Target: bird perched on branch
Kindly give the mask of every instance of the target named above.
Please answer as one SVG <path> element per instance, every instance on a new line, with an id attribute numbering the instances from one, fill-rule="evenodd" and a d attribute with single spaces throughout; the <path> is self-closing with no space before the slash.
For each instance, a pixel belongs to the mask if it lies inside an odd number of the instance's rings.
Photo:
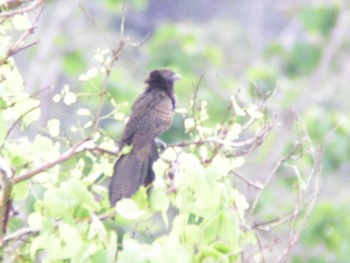
<path id="1" fill-rule="evenodd" d="M 145 91 L 137 98 L 132 107 L 131 115 L 123 132 L 119 148 L 120 150 L 127 145 L 131 146 L 131 151 L 118 159 L 114 167 L 114 171 L 109 186 L 109 197 L 111 205 L 113 205 L 122 198 L 131 197 L 139 188 L 142 185 L 149 186 L 153 181 L 155 176 L 152 167 L 153 163 L 158 157 L 158 153 L 154 139 L 160 134 L 165 131 L 172 125 L 173 113 L 175 107 L 174 88 L 174 82 L 181 76 L 170 70 L 164 69 L 151 71 L 148 77 L 145 81 L 146 85 Z"/>

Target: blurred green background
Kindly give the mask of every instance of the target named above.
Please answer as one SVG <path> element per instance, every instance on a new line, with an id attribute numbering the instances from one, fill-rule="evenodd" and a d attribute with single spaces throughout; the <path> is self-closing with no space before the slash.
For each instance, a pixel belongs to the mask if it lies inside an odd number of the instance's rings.
<path id="1" fill-rule="evenodd" d="M 292 252 L 292 262 L 349 262 L 350 252 L 350 200 L 349 196 L 350 146 L 350 108 L 349 104 L 350 90 L 350 9 L 347 1 L 244 0 L 178 0 L 128 0 L 124 36 L 130 42 L 138 42 L 146 37 L 142 44 L 135 47 L 128 46 L 123 50 L 111 76 L 108 86 L 109 95 L 118 103 L 132 102 L 143 89 L 142 82 L 150 69 L 162 67 L 169 67 L 179 72 L 183 77 L 176 87 L 179 108 L 188 108 L 197 80 L 203 76 L 198 96 L 208 101 L 209 122 L 216 123 L 221 120 L 226 110 L 230 96 L 240 90 L 244 98 L 259 103 L 275 94 L 268 104 L 269 111 L 275 113 L 280 126 L 275 129 L 264 146 L 248 160 L 249 170 L 245 170 L 251 178 L 263 180 L 276 162 L 286 150 L 286 145 L 295 139 L 296 121 L 305 125 L 313 143 L 324 147 L 324 153 L 321 191 L 315 208 L 301 235 L 301 241 Z M 93 82 L 79 82 L 77 76 L 96 66 L 94 58 L 97 49 L 106 48 L 110 45 L 117 47 L 121 38 L 120 27 L 123 2 L 113 0 L 97 1 L 48 1 L 37 28 L 36 37 L 41 42 L 33 48 L 17 54 L 16 59 L 26 85 L 32 92 L 54 83 L 55 88 L 43 97 L 42 123 L 55 116 L 66 121 L 60 124 L 67 129 L 76 124 L 70 115 L 82 106 L 95 110 L 98 103 L 98 94 L 102 81 L 98 76 Z M 59 93 L 65 83 L 70 83 L 70 89 L 78 93 L 80 104 L 69 107 L 57 104 L 52 106 L 52 95 Z M 173 128 L 163 136 L 165 141 L 172 142 L 186 139 L 181 116 L 177 113 Z M 116 121 L 105 120 L 101 123 L 110 137 L 117 141 L 124 124 Z M 274 209 L 275 197 L 286 193 L 278 187 L 264 197 L 265 210 Z M 79 7 L 79 2 L 92 14 L 99 30 Z M 121 111 L 128 114 L 130 103 L 121 107 Z M 107 105 L 106 112 L 113 106 Z"/>

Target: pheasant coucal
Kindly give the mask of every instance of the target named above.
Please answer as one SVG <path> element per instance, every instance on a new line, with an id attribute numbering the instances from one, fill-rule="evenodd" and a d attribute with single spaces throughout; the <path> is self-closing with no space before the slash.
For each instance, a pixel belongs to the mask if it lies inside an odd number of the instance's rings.
<path id="1" fill-rule="evenodd" d="M 114 167 L 114 171 L 109 186 L 109 197 L 111 205 L 113 205 L 122 198 L 131 197 L 139 188 L 142 185 L 148 186 L 152 183 L 155 177 L 152 167 L 154 162 L 158 157 L 158 153 L 154 139 L 160 134 L 165 131 L 172 125 L 173 113 L 175 107 L 174 88 L 174 82 L 181 76 L 170 70 L 164 69 L 151 71 L 145 82 L 147 86 L 145 90 L 137 99 L 133 105 L 131 115 L 123 132 L 119 147 L 120 151 L 126 144 L 132 146 L 131 151 L 127 154 L 121 156 L 117 161 Z"/>

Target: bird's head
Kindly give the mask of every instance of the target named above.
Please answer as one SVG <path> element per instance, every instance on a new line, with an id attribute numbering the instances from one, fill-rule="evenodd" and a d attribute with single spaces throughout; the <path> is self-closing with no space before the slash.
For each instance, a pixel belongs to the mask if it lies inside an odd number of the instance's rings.
<path id="1" fill-rule="evenodd" d="M 150 87 L 155 86 L 153 87 L 158 87 L 163 88 L 172 89 L 175 81 L 181 78 L 181 75 L 171 70 L 167 69 L 157 69 L 159 70 L 155 70 L 151 71 L 148 77 L 145 81 L 149 86 Z"/>

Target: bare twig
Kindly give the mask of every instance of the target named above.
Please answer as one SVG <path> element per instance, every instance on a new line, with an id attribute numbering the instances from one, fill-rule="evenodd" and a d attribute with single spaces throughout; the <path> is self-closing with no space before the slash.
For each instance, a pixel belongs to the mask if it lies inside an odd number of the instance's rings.
<path id="1" fill-rule="evenodd" d="M 23 174 L 12 179 L 13 184 L 17 184 L 18 183 L 29 179 L 36 175 L 45 171 L 53 167 L 58 164 L 62 163 L 79 153 L 85 150 L 89 149 L 94 148 L 94 145 L 89 137 L 86 139 L 78 143 L 73 147 L 61 156 L 55 160 L 51 162 L 49 162 L 29 172 Z"/>
<path id="2" fill-rule="evenodd" d="M 14 101 L 8 105 L 4 107 L 0 107 L 0 110 L 5 110 L 9 108 L 14 107 L 16 104 L 21 103 L 29 99 L 30 98 L 34 98 L 41 93 L 49 89 L 52 86 L 47 86 L 31 94 L 27 95 L 23 98 L 19 99 L 21 100 L 15 101 Z"/>
<path id="3" fill-rule="evenodd" d="M 115 50 L 101 29 L 96 22 L 93 16 L 80 4 L 80 7 L 92 22 L 98 30 L 104 39 L 106 43 L 112 52 L 113 56 L 108 65 L 106 65 L 106 73 L 104 79 L 99 97 L 99 100 L 95 118 L 94 119 L 93 124 L 92 133 L 96 133 L 98 129 L 102 111 L 105 99 L 107 92 L 107 86 L 111 72 L 115 62 L 119 59 L 119 55 L 122 50 L 125 46 L 124 33 L 125 23 L 126 11 L 125 2 L 124 0 L 122 13 L 121 30 L 121 39 L 117 48 Z"/>
<path id="4" fill-rule="evenodd" d="M 264 254 L 264 250 L 262 244 L 262 243 L 259 236 L 257 235 L 254 236 L 256 237 L 258 244 L 259 250 L 261 257 L 261 263 L 265 263 L 266 261 Z"/>
<path id="5" fill-rule="evenodd" d="M 202 74 L 199 78 L 196 84 L 194 85 L 193 90 L 193 95 L 191 109 L 193 117 L 194 123 L 195 123 L 195 127 L 198 127 L 198 124 L 196 116 L 196 105 L 198 94 L 199 88 L 202 81 L 204 77 L 204 74 Z"/>
<path id="6" fill-rule="evenodd" d="M 307 208 L 311 205 L 315 197 L 315 195 L 313 195 L 310 199 L 309 201 L 305 202 L 305 204 L 301 207 L 300 208 L 300 204 L 297 210 L 295 209 L 289 214 L 275 218 L 271 220 L 263 222 L 257 222 L 252 225 L 251 228 L 254 229 L 265 232 L 271 231 L 271 229 L 275 228 L 298 216 Z"/>
<path id="7" fill-rule="evenodd" d="M 97 146 L 92 149 L 90 150 L 97 152 L 106 154 L 117 157 L 119 156 L 119 151 L 115 152 L 108 150 Z"/>
<path id="8" fill-rule="evenodd" d="M 40 229 L 36 228 L 26 227 L 28 228 L 21 228 L 18 230 L 9 235 L 6 236 L 3 240 L 1 245 L 0 246 L 5 244 L 13 240 L 20 240 L 26 236 L 31 235 L 38 233 L 39 233 Z"/>
<path id="9" fill-rule="evenodd" d="M 45 0 L 37 0 L 33 2 L 33 4 L 18 10 L 4 12 L 0 12 L 0 17 L 11 17 L 17 14 L 20 14 L 25 13 L 31 11 L 35 9 L 39 6 L 44 4 Z M 3 4 L 1 5 L 7 5 L 5 4 L 7 3 Z"/>
<path id="10" fill-rule="evenodd" d="M 233 170 L 232 172 L 233 174 L 241 179 L 248 184 L 248 185 L 253 187 L 257 189 L 261 189 L 262 187 L 262 185 L 258 183 L 253 182 L 247 178 L 243 176 L 243 175 L 238 172 Z"/>
<path id="11" fill-rule="evenodd" d="M 268 185 L 277 171 L 281 166 L 286 161 L 295 153 L 300 146 L 300 143 L 297 143 L 294 147 L 289 153 L 289 154 L 277 162 L 277 163 L 273 169 L 270 173 L 262 187 L 258 192 L 255 197 L 252 205 L 250 208 L 250 214 L 253 214 L 258 202 L 259 202 L 260 198 L 261 195 Z"/>
<path id="12" fill-rule="evenodd" d="M 8 235 L 1 240 L 0 238 L 0 247 L 14 240 L 18 241 L 19 240 L 23 239 L 24 237 L 31 236 L 38 234 L 40 232 L 40 228 L 36 228 L 29 227 L 25 228 L 22 228 Z M 117 214 L 115 210 L 97 216 L 98 219 L 102 220 L 102 221 L 113 217 Z M 88 221 L 88 222 L 92 221 L 92 217 L 88 217 L 90 218 L 80 219 L 76 221 L 79 222 L 83 222 Z M 57 221 L 54 225 L 54 227 L 58 227 L 61 221 Z"/>
<path id="13" fill-rule="evenodd" d="M 169 147 L 184 147 L 193 145 L 197 145 L 199 146 L 208 143 L 213 143 L 232 148 L 249 148 L 250 150 L 254 149 L 262 143 L 265 137 L 266 137 L 273 127 L 272 125 L 261 131 L 261 133 L 243 141 L 236 141 L 238 142 L 230 141 L 226 140 L 215 137 L 209 137 L 204 139 L 192 141 L 185 141 L 177 143 L 166 145 Z"/>
<path id="14" fill-rule="evenodd" d="M 94 25 L 99 32 L 99 33 L 103 38 L 105 42 L 108 46 L 110 50 L 113 50 L 113 47 L 107 36 L 106 36 L 104 32 L 100 27 L 95 20 L 95 19 L 85 7 L 80 3 L 79 2 L 79 6 L 85 14 Z"/>
<path id="15" fill-rule="evenodd" d="M 37 105 L 28 110 L 16 119 L 8 130 L 2 144 L 1 143 L 0 150 L 1 150 L 5 144 L 6 141 L 9 136 L 16 125 L 27 115 L 41 106 L 39 105 L 41 104 Z"/>
<path id="16" fill-rule="evenodd" d="M 119 58 L 120 54 L 124 47 L 128 46 L 135 47 L 141 45 L 148 38 L 149 34 L 144 38 L 138 42 L 129 42 L 130 38 L 125 37 L 125 25 L 127 10 L 126 0 L 123 1 L 121 20 L 120 29 L 120 40 L 116 49 L 108 39 L 104 33 L 98 25 L 93 16 L 80 4 L 80 7 L 87 16 L 92 22 L 95 26 L 104 39 L 107 45 L 112 53 L 112 58 L 107 65 L 105 65 L 106 72 L 99 96 L 99 100 L 97 108 L 95 117 L 93 121 L 92 130 L 92 135 L 98 131 L 99 125 L 104 104 L 107 93 L 107 87 L 110 75 L 112 70 L 115 63 Z"/>
<path id="17" fill-rule="evenodd" d="M 21 51 L 34 45 L 38 43 L 37 41 L 24 45 L 23 44 L 26 39 L 32 34 L 34 33 L 35 27 L 42 13 L 43 9 L 43 7 L 42 7 L 39 12 L 34 21 L 31 27 L 25 31 L 9 49 L 6 54 L 0 61 L 0 65 L 4 63 L 8 60 L 8 58 Z M 0 12 L 0 16 L 1 18 L 1 14 Z"/>
<path id="18" fill-rule="evenodd" d="M 318 197 L 320 190 L 320 177 L 322 164 L 322 160 L 323 150 L 320 148 L 318 148 L 316 154 L 315 152 L 314 161 L 313 171 L 310 175 L 310 176 L 314 175 L 315 176 L 314 185 L 314 192 L 309 205 L 308 204 L 307 210 L 305 215 L 302 219 L 298 230 L 295 229 L 295 225 L 291 227 L 293 227 L 290 234 L 288 246 L 277 262 L 287 262 L 289 256 L 292 249 L 299 239 L 302 231 L 303 230 L 306 223 L 312 212 L 318 198 Z"/>

